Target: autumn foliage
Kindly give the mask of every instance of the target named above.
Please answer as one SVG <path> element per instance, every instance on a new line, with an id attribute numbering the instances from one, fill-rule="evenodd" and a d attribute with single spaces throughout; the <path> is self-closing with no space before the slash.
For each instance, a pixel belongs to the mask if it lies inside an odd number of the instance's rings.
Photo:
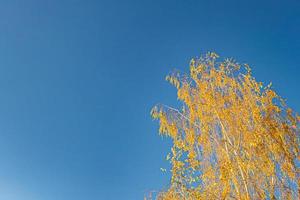
<path id="1" fill-rule="evenodd" d="M 158 105 L 153 108 L 151 113 L 154 118 L 159 120 L 159 134 L 169 136 L 173 142 L 169 159 L 171 163 L 171 180 L 167 190 L 162 191 L 155 195 L 156 199 L 168 200 L 183 199 L 189 200 L 196 199 L 299 199 L 299 176 L 299 163 L 300 117 L 287 107 L 284 100 L 273 91 L 270 85 L 264 87 L 262 83 L 256 81 L 252 76 L 249 65 L 241 65 L 230 59 L 219 61 L 218 55 L 214 53 L 209 53 L 201 58 L 190 60 L 190 74 L 181 75 L 176 71 L 166 78 L 177 90 L 178 99 L 182 102 L 182 108 L 174 108 L 164 105 Z"/>

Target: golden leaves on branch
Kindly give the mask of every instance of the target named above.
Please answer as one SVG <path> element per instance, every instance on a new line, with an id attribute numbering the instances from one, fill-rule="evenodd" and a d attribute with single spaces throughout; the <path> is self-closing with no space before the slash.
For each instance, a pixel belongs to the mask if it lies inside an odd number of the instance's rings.
<path id="1" fill-rule="evenodd" d="M 232 59 L 218 60 L 219 56 L 211 52 L 198 59 L 192 59 L 190 63 L 190 74 L 181 76 L 178 72 L 165 77 L 177 90 L 177 98 L 184 104 L 180 110 L 164 105 L 154 107 L 151 112 L 152 117 L 160 122 L 159 130 L 160 134 L 170 137 L 173 141 L 172 154 L 168 157 L 172 165 L 172 177 L 170 187 L 167 191 L 159 193 L 158 199 L 258 199 L 289 196 L 293 198 L 300 198 L 296 187 L 300 188 L 299 153 L 299 144 L 300 136 L 299 129 L 300 117 L 285 105 L 284 100 L 271 89 L 271 84 L 263 88 L 263 84 L 255 80 L 251 73 L 251 69 L 248 64 L 240 65 Z M 275 194 L 275 188 L 281 193 Z M 295 182 L 297 187 L 291 185 Z"/>

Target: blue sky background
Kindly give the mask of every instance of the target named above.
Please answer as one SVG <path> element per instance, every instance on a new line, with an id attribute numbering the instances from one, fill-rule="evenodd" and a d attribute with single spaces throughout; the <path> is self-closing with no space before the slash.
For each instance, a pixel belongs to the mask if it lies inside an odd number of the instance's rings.
<path id="1" fill-rule="evenodd" d="M 108 0 L 99 1 L 83 0 L 54 0 L 34 1 L 0 0 L 0 199 L 19 200 L 37 200 L 136 199 L 142 199 L 145 193 L 162 188 L 168 183 L 169 177 L 160 171 L 160 167 L 168 167 L 165 157 L 171 144 L 169 140 L 161 138 L 157 133 L 158 124 L 150 118 L 149 111 L 158 102 L 176 106 L 176 90 L 164 81 L 165 75 L 175 68 L 187 72 L 189 60 L 208 51 L 215 51 L 223 57 L 235 57 L 238 61 L 249 63 L 257 79 L 266 83 L 272 81 L 275 89 L 279 94 L 288 99 L 288 105 L 300 112 L 299 94 L 300 16 L 300 4 L 298 0 L 275 1 L 277 0 L 260 1 L 166 0 L 155 1 L 131 0 L 124 1 Z"/>

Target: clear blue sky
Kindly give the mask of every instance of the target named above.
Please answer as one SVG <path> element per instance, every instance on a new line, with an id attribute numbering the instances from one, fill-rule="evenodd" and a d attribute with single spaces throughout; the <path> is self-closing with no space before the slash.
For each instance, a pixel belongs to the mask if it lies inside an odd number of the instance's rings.
<path id="1" fill-rule="evenodd" d="M 275 89 L 279 94 L 288 99 L 288 104 L 294 109 L 300 111 L 299 97 L 300 75 L 299 57 L 300 53 L 300 0 L 239 1 L 187 0 L 152 1 L 134 0 L 123 1 L 109 0 L 102 1 L 78 0 L 26 0 L 0 0 L 0 199 L 19 200 L 106 200 L 123 199 L 127 200 L 142 199 L 144 194 L 150 191 L 159 189 L 168 183 L 169 177 L 161 172 L 159 168 L 168 166 L 164 159 L 171 142 L 157 135 L 157 123 L 151 119 L 149 113 L 152 106 L 160 102 L 172 105 L 176 105 L 176 91 L 164 79 L 165 75 L 174 68 L 184 71 L 188 71 L 188 63 L 191 58 L 209 51 L 215 51 L 224 57 L 235 57 L 238 61 L 250 63 L 257 79 L 266 83 L 272 81 Z"/>

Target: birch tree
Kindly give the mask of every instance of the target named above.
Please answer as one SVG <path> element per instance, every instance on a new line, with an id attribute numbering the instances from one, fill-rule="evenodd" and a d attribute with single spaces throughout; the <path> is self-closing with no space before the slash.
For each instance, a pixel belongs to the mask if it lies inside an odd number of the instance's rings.
<path id="1" fill-rule="evenodd" d="M 264 86 L 252 76 L 250 67 L 246 64 L 240 64 L 231 59 L 220 60 L 216 53 L 210 53 L 197 59 L 192 59 L 190 63 L 190 69 L 188 74 L 182 74 L 175 72 L 167 76 L 166 80 L 176 87 L 178 99 L 182 102 L 182 107 L 176 108 L 165 105 L 157 105 L 151 110 L 152 117 L 159 120 L 159 133 L 172 139 L 173 144 L 168 159 L 171 164 L 171 172 L 172 176 L 167 190 L 161 191 L 155 198 L 164 200 L 173 199 L 295 199 L 300 198 L 299 159 L 300 117 L 287 106 L 282 98 L 269 86 Z"/>

